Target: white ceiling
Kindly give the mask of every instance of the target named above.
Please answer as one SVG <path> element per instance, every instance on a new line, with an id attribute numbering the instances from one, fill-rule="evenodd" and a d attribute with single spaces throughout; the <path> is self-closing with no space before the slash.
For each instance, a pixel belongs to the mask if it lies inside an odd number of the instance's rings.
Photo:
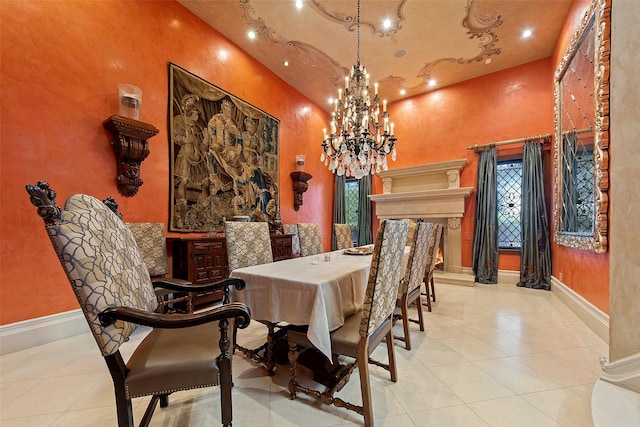
<path id="1" fill-rule="evenodd" d="M 390 102 L 550 56 L 572 0 L 361 0 L 360 24 L 360 62 L 367 67 L 372 82 L 380 83 L 380 96 Z M 337 89 L 344 86 L 344 78 L 357 59 L 357 0 L 301 0 L 302 8 L 295 8 L 296 0 L 177 0 L 182 4 L 288 83 L 327 111 L 331 108 L 328 98 L 337 94 Z M 532 36 L 526 39 L 520 37 L 525 28 L 532 30 Z M 247 35 L 250 29 L 257 33 L 256 39 L 251 40 Z M 392 25 L 387 29 L 383 28 L 383 19 L 389 19 Z M 438 81 L 435 88 L 427 86 L 430 79 Z M 291 64 L 287 67 L 282 64 L 285 60 Z"/>

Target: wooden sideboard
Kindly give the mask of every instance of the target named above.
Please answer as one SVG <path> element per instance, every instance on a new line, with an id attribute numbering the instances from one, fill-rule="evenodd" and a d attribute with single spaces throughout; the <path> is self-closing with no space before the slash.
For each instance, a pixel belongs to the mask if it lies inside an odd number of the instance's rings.
<path id="1" fill-rule="evenodd" d="M 229 275 L 226 242 L 224 237 L 182 237 L 180 238 L 169 238 L 168 242 L 172 244 L 173 262 L 173 277 L 188 280 L 195 284 L 204 284 L 226 279 Z M 292 257 L 292 235 L 288 234 L 281 235 L 271 235 L 272 252 L 274 261 L 284 260 Z M 194 299 L 194 306 L 220 301 L 222 297 L 221 291 L 199 293 Z"/>

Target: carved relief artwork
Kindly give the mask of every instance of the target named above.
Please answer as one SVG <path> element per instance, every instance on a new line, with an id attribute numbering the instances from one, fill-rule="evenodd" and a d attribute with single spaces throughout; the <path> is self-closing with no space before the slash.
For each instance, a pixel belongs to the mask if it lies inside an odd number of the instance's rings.
<path id="1" fill-rule="evenodd" d="M 278 138 L 279 120 L 204 80 L 173 64 L 169 64 L 170 94 L 169 116 L 171 159 L 171 192 L 170 231 L 203 232 L 221 229 L 225 218 L 229 220 L 234 216 L 249 216 L 251 221 L 266 221 L 273 223 L 279 221 L 279 142 Z"/>

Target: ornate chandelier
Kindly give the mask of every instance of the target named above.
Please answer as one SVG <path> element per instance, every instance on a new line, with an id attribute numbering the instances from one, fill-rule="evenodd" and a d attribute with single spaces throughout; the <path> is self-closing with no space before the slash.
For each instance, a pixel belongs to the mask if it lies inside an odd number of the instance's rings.
<path id="1" fill-rule="evenodd" d="M 351 69 L 350 76 L 345 77 L 344 95 L 339 88 L 330 126 L 330 134 L 323 128 L 323 136 L 321 160 L 333 173 L 359 179 L 366 175 L 378 173 L 382 170 L 388 170 L 387 156 L 391 153 L 391 160 L 396 161 L 396 154 L 394 130 L 394 124 L 389 122 L 386 99 L 382 103 L 382 113 L 380 109 L 380 101 L 378 93 L 378 83 L 375 83 L 373 97 L 369 86 L 369 75 L 364 67 L 360 62 L 360 0 L 357 1 L 357 62 Z"/>

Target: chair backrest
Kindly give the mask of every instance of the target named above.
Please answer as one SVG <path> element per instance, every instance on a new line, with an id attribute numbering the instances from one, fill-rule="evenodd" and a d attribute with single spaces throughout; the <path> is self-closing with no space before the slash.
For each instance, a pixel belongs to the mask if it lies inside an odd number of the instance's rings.
<path id="1" fill-rule="evenodd" d="M 435 267 L 437 259 L 437 253 L 439 246 L 444 226 L 441 224 L 437 223 L 433 226 L 434 228 L 429 245 L 427 260 L 427 264 L 426 275 L 428 275 L 432 272 Z"/>
<path id="2" fill-rule="evenodd" d="M 322 242 L 319 224 L 311 223 L 299 223 L 297 225 L 300 242 L 300 253 L 302 257 L 319 254 L 324 252 Z"/>
<path id="3" fill-rule="evenodd" d="M 169 271 L 167 256 L 167 252 L 165 230 L 165 225 L 162 223 L 146 223 L 126 223 L 133 235 L 137 244 L 140 254 L 146 265 L 151 277 L 165 276 Z"/>
<path id="4" fill-rule="evenodd" d="M 273 258 L 269 230 L 268 222 L 225 222 L 225 234 L 227 250 L 229 271 L 245 267 L 269 263 L 273 262 Z"/>
<path id="5" fill-rule="evenodd" d="M 334 231 L 336 238 L 336 245 L 338 250 L 351 248 L 354 246 L 352 238 L 352 232 L 349 224 L 340 224 L 336 223 L 334 226 Z"/>
<path id="6" fill-rule="evenodd" d="M 401 219 L 400 221 L 406 222 L 408 224 L 407 245 L 410 245 L 409 241 L 410 242 L 414 241 L 414 235 L 416 231 L 417 225 L 417 224 L 414 220 L 406 218 L 407 219 Z"/>
<path id="7" fill-rule="evenodd" d="M 284 234 L 292 234 L 292 255 L 300 255 L 300 242 L 298 233 L 298 229 L 296 224 L 283 224 L 283 228 Z"/>
<path id="8" fill-rule="evenodd" d="M 136 325 L 127 322 L 117 321 L 107 326 L 101 325 L 98 315 L 109 307 L 122 306 L 153 312 L 157 306 L 157 302 L 146 265 L 143 261 L 132 233 L 120 218 L 99 200 L 87 195 L 78 194 L 69 197 L 58 220 L 46 222 L 46 230 L 54 247 L 92 332 L 103 356 L 115 353 L 135 329 Z"/>
<path id="9" fill-rule="evenodd" d="M 408 223 L 401 221 L 384 220 L 380 225 L 376 237 L 368 282 L 363 307 L 363 314 L 360 326 L 360 336 L 364 338 L 371 335 L 385 320 L 389 319 L 396 305 L 397 295 L 408 229 Z"/>
<path id="10" fill-rule="evenodd" d="M 407 241 L 407 245 L 411 245 L 408 259 L 405 274 L 400 283 L 399 294 L 408 293 L 419 287 L 424 279 L 424 273 L 427 266 L 429 245 L 434 229 L 434 224 L 421 222 L 417 224 L 417 229 L 412 242 Z"/>

